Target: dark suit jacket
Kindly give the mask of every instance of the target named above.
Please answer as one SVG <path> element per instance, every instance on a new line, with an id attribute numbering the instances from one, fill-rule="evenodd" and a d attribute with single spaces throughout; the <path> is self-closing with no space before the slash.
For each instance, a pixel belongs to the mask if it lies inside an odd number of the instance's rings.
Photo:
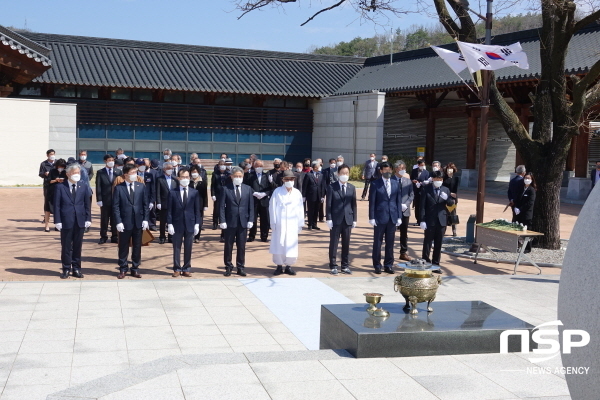
<path id="1" fill-rule="evenodd" d="M 395 175 L 391 178 L 399 182 L 400 182 L 399 189 L 401 193 L 401 203 L 406 205 L 407 209 L 401 214 L 406 217 L 410 217 L 411 204 L 414 199 L 414 191 L 412 181 L 408 178 L 399 178 Z"/>
<path id="2" fill-rule="evenodd" d="M 46 177 L 46 172 L 49 172 L 48 173 L 54 168 L 54 164 L 49 162 L 48 160 L 44 160 L 40 165 L 38 177 L 39 175 L 43 180 L 44 186 L 46 186 L 50 183 L 48 178 L 49 174 Z"/>
<path id="3" fill-rule="evenodd" d="M 173 225 L 175 232 L 185 232 L 193 233 L 195 224 L 202 225 L 201 216 L 200 196 L 197 190 L 188 187 L 188 198 L 185 208 L 183 204 L 180 187 L 179 187 L 170 191 L 167 212 L 167 223 Z"/>
<path id="4" fill-rule="evenodd" d="M 422 182 L 429 179 L 430 175 L 429 171 L 425 170 L 421 171 L 421 175 L 419 176 L 420 169 L 416 168 L 411 171 L 410 178 L 412 180 L 416 180 L 420 182 Z"/>
<path id="5" fill-rule="evenodd" d="M 262 172 L 260 182 L 256 173 L 257 172 L 251 172 L 248 181 L 248 185 L 252 188 L 253 192 L 263 192 L 268 195 L 259 200 L 255 198 L 255 202 L 258 202 L 261 206 L 269 208 L 269 201 L 273 191 L 272 186 L 268 179 L 268 174 Z"/>
<path id="6" fill-rule="evenodd" d="M 450 196 L 450 192 L 447 187 L 441 186 L 440 189 L 440 193 L 444 193 L 448 196 L 446 200 L 439 196 L 435 196 L 434 187 L 433 183 L 422 188 L 420 205 L 421 221 L 426 223 L 428 228 L 436 226 L 447 226 L 447 212 L 446 205 L 450 206 L 454 204 L 454 199 Z"/>
<path id="7" fill-rule="evenodd" d="M 520 195 L 523 191 L 524 187 L 524 179 L 522 176 L 518 175 L 516 176 L 510 180 L 508 188 L 507 196 L 509 201 L 513 201 L 517 199 L 515 198 Z"/>
<path id="8" fill-rule="evenodd" d="M 377 161 L 373 161 L 375 167 L 371 167 L 371 160 L 367 160 L 364 164 L 363 173 L 363 177 L 364 175 L 367 180 L 374 180 L 379 178 L 380 177 L 379 168 L 379 164 Z"/>
<path id="9" fill-rule="evenodd" d="M 219 219 L 220 223 L 227 222 L 227 228 L 236 228 L 239 226 L 246 228 L 248 222 L 254 222 L 254 200 L 252 188 L 251 189 L 248 185 L 240 184 L 241 196 L 240 202 L 238 203 L 233 183 L 231 180 L 222 189 L 222 196 L 219 200 L 220 204 L 220 210 Z"/>
<path id="10" fill-rule="evenodd" d="M 56 184 L 54 195 L 54 224 L 62 223 L 63 229 L 72 229 L 76 223 L 80 228 L 84 228 L 86 220 L 91 222 L 91 208 L 89 192 L 89 187 L 86 183 L 79 181 L 76 185 L 76 193 L 74 201 L 71 195 L 71 184 L 67 179 L 64 182 Z"/>
<path id="11" fill-rule="evenodd" d="M 338 181 L 337 168 L 337 167 L 332 171 L 330 167 L 329 168 L 325 168 L 322 172 L 324 177 L 326 186 L 330 185 L 333 183 Z"/>
<path id="12" fill-rule="evenodd" d="M 170 191 L 179 187 L 179 181 L 172 177 L 170 187 L 167 183 L 166 176 L 162 175 L 157 178 L 156 185 L 156 200 L 157 204 L 161 204 L 161 208 L 168 206 L 168 202 L 169 196 Z"/>
<path id="13" fill-rule="evenodd" d="M 154 203 L 156 199 L 156 188 L 157 188 L 156 184 L 157 174 L 153 173 L 153 170 L 149 171 L 145 171 L 142 175 L 137 174 L 143 178 L 145 184 L 148 197 L 149 203 Z"/>
<path id="14" fill-rule="evenodd" d="M 146 186 L 142 183 L 138 182 L 134 182 L 134 199 L 132 203 L 128 189 L 129 182 L 124 182 L 114 187 L 113 200 L 113 212 L 115 225 L 123 222 L 125 230 L 142 229 L 142 221 L 148 221 L 149 216 L 148 197 Z"/>
<path id="15" fill-rule="evenodd" d="M 206 171 L 207 170 L 201 169 L 200 176 L 202 179 L 202 181 L 197 183 L 192 180 L 190 182 L 190 186 L 198 191 L 200 198 L 201 204 L 200 206 L 202 211 L 204 207 L 208 207 L 208 183 Z"/>
<path id="16" fill-rule="evenodd" d="M 111 206 L 112 202 L 113 193 L 112 187 L 112 183 L 109 179 L 108 173 L 105 167 L 96 172 L 96 201 L 102 201 L 104 206 L 105 205 Z M 113 179 L 123 174 L 122 171 L 114 168 L 112 170 Z"/>
<path id="17" fill-rule="evenodd" d="M 451 193 L 453 193 L 457 194 L 458 189 L 460 181 L 460 178 L 457 176 L 454 176 L 450 177 L 445 177 L 443 181 L 443 186 L 448 188 Z"/>
<path id="18" fill-rule="evenodd" d="M 306 173 L 304 172 L 294 172 L 294 174 L 296 177 L 294 184 L 294 188 L 298 189 L 301 193 L 303 190 L 303 182 L 306 175 Z"/>
<path id="19" fill-rule="evenodd" d="M 590 173 L 592 184 L 592 188 L 594 188 L 595 184 L 596 184 L 595 179 L 596 181 L 597 171 L 595 167 L 594 169 L 592 169 Z"/>
<path id="20" fill-rule="evenodd" d="M 304 177 L 302 194 L 304 198 L 308 201 L 317 201 L 325 196 L 326 187 L 325 180 L 321 172 L 317 172 L 318 182 L 315 178 L 314 172 L 311 171 Z"/>
<path id="21" fill-rule="evenodd" d="M 229 178 L 230 174 L 228 171 L 224 171 L 222 176 L 220 172 L 213 173 L 211 180 L 211 196 L 215 196 L 218 200 L 222 193 L 222 188 L 229 182 L 232 180 Z"/>
<path id="22" fill-rule="evenodd" d="M 352 225 L 352 223 L 357 221 L 357 206 L 356 189 L 352 184 L 348 183 L 346 185 L 346 196 L 342 197 L 341 182 L 335 182 L 327 187 L 326 200 L 326 220 L 332 220 L 334 225 L 341 225 L 343 221 L 348 225 Z"/>
<path id="23" fill-rule="evenodd" d="M 530 185 L 526 190 L 524 186 L 521 192 L 516 194 L 514 201 L 515 207 L 519 209 L 521 213 L 516 217 L 519 222 L 527 221 L 531 221 L 533 218 L 533 213 L 536 196 L 536 192 L 534 188 Z"/>
<path id="24" fill-rule="evenodd" d="M 397 180 L 390 179 L 391 191 L 391 195 L 388 196 L 383 177 L 372 182 L 369 195 L 369 220 L 376 220 L 377 225 L 383 225 L 393 221 L 394 225 L 401 216 L 401 197 L 399 188 L 399 184 Z"/>

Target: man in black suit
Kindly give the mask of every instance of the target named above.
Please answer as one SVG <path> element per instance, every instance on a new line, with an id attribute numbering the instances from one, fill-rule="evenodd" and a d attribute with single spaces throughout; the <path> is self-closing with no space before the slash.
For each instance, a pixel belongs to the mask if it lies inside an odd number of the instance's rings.
<path id="1" fill-rule="evenodd" d="M 231 181 L 222 188 L 222 195 L 219 201 L 220 205 L 219 222 L 220 220 L 220 228 L 224 230 L 224 238 L 225 242 L 224 249 L 225 276 L 230 276 L 233 268 L 232 257 L 233 245 L 235 240 L 237 251 L 236 260 L 237 274 L 241 276 L 246 276 L 245 267 L 245 249 L 248 232 L 254 225 L 254 200 L 252 189 L 248 186 L 243 184 L 243 170 L 238 167 L 232 167 Z"/>
<path id="2" fill-rule="evenodd" d="M 595 169 L 592 169 L 590 173 L 592 184 L 592 189 L 593 189 L 598 181 L 600 181 L 600 161 L 596 161 L 596 165 Z"/>
<path id="3" fill-rule="evenodd" d="M 104 157 L 105 167 L 97 171 L 96 176 L 96 196 L 97 204 L 101 210 L 100 233 L 100 239 L 98 244 L 103 244 L 107 242 L 108 238 L 108 229 L 109 223 L 111 228 L 111 243 L 117 243 L 118 239 L 116 227 L 113 217 L 113 208 L 112 204 L 113 192 L 113 182 L 115 177 L 122 175 L 122 171 L 118 169 L 114 168 L 115 164 L 114 156 L 107 154 Z"/>
<path id="4" fill-rule="evenodd" d="M 192 277 L 190 272 L 191 266 L 192 246 L 194 238 L 199 232 L 201 223 L 201 197 L 198 191 L 189 187 L 190 181 L 190 174 L 187 168 L 182 168 L 179 172 L 179 187 L 170 191 L 167 209 L 168 234 L 172 235 L 173 247 L 173 277 L 178 277 L 181 275 L 185 277 Z M 181 264 L 181 250 L 182 242 L 184 245 L 184 264 L 182 268 Z"/>
<path id="5" fill-rule="evenodd" d="M 392 175 L 392 169 L 389 163 L 379 163 L 381 177 L 372 183 L 369 195 L 369 222 L 374 228 L 374 233 L 372 257 L 374 269 L 376 274 L 381 274 L 381 249 L 382 243 L 385 237 L 385 248 L 384 269 L 385 273 L 394 274 L 393 268 L 394 260 L 394 246 L 396 227 L 402 225 L 402 207 L 399 184 L 396 180 L 391 179 Z"/>
<path id="6" fill-rule="evenodd" d="M 156 227 L 157 219 L 157 211 L 156 207 L 157 193 L 157 179 L 159 175 L 158 167 L 159 163 L 158 159 L 153 159 L 146 163 L 147 168 L 144 174 L 146 178 L 145 182 L 147 186 L 151 178 L 152 185 L 151 189 L 153 193 L 153 202 L 151 202 L 149 217 L 149 223 L 151 231 L 158 231 L 158 228 Z M 147 177 L 150 176 L 150 178 Z"/>
<path id="7" fill-rule="evenodd" d="M 379 170 L 380 172 L 379 164 L 376 160 L 374 153 L 371 153 L 369 159 L 364 164 L 362 176 L 361 178 L 364 182 L 364 188 L 361 196 L 361 200 L 365 200 L 370 186 L 373 181 L 379 178 Z"/>
<path id="8" fill-rule="evenodd" d="M 145 185 L 138 181 L 137 174 L 138 170 L 136 165 L 126 164 L 123 169 L 126 180 L 114 188 L 113 203 L 114 220 L 119 234 L 118 254 L 119 258 L 118 263 L 120 272 L 117 279 L 123 279 L 128 271 L 128 266 L 129 244 L 131 239 L 132 245 L 131 260 L 132 258 L 131 277 L 140 278 L 139 270 L 141 259 L 142 231 L 149 228 L 148 219 L 149 215 L 148 194 Z"/>
<path id="9" fill-rule="evenodd" d="M 327 187 L 326 204 L 326 222 L 330 229 L 329 255 L 331 274 L 336 275 L 338 274 L 336 258 L 339 241 L 341 236 L 342 245 L 341 254 L 341 272 L 347 274 L 351 274 L 349 259 L 349 255 L 350 237 L 352 228 L 356 227 L 357 215 L 357 203 L 356 189 L 352 184 L 348 183 L 350 170 L 349 166 L 343 164 L 337 168 L 337 173 L 338 181 Z"/>
<path id="10" fill-rule="evenodd" d="M 417 221 L 417 225 L 420 225 L 421 221 L 420 207 L 421 195 L 423 188 L 427 186 L 430 182 L 429 179 L 430 175 L 426 168 L 425 160 L 421 159 L 417 161 L 417 168 L 413 169 L 411 173 L 411 178 L 413 185 L 414 198 L 413 202 L 413 206 L 415 210 L 415 216 Z"/>
<path id="11" fill-rule="evenodd" d="M 61 279 L 67 279 L 72 269 L 73 276 L 79 278 L 83 278 L 81 271 L 81 258 L 82 242 L 85 229 L 91 227 L 91 212 L 90 189 L 88 185 L 80 180 L 80 171 L 82 167 L 77 163 L 73 163 L 66 168 L 66 173 L 68 180 L 56 185 L 54 200 L 54 220 L 56 228 L 61 232 L 61 259 L 63 272 L 60 276 Z"/>
<path id="12" fill-rule="evenodd" d="M 400 260 L 411 261 L 412 258 L 407 254 L 408 246 L 407 235 L 408 237 L 408 228 L 410 216 L 410 210 L 411 204 L 414 198 L 413 184 L 406 173 L 406 165 L 404 161 L 400 160 L 395 163 L 395 175 L 391 178 L 399 182 L 399 187 L 401 199 L 401 205 L 402 223 L 398 228 L 400 232 Z"/>
<path id="13" fill-rule="evenodd" d="M 422 191 L 422 196 L 420 206 L 420 222 L 421 229 L 425 230 L 422 254 L 422 258 L 435 265 L 440 265 L 442 240 L 444 236 L 447 224 L 447 211 L 446 206 L 450 206 L 454 204 L 454 200 L 450 195 L 449 189 L 443 186 L 443 171 L 434 171 L 432 174 L 432 184 L 425 186 Z M 431 246 L 432 240 L 434 244 L 433 258 L 430 259 Z M 441 269 L 433 272 L 441 273 Z"/>
<path id="14" fill-rule="evenodd" d="M 258 159 L 254 161 L 253 172 L 250 173 L 248 180 L 248 185 L 253 189 L 254 203 L 254 223 L 249 232 L 249 236 L 248 241 L 251 242 L 255 240 L 258 223 L 258 219 L 260 216 L 260 237 L 262 242 L 267 242 L 270 227 L 269 210 L 269 202 L 273 189 L 267 175 L 264 171 L 264 165 L 262 161 Z"/>
<path id="15" fill-rule="evenodd" d="M 324 178 L 326 187 L 338 181 L 338 169 L 336 161 L 337 160 L 333 158 L 329 160 L 329 167 L 322 170 L 324 171 L 322 171 Z"/>
<path id="16" fill-rule="evenodd" d="M 326 188 L 324 179 L 322 173 L 318 171 L 320 165 L 318 161 L 316 160 L 312 162 L 312 171 L 306 174 L 303 184 L 302 194 L 307 204 L 307 208 L 308 230 L 316 229 L 317 230 L 321 230 L 317 225 L 318 216 L 320 204 L 324 202 L 325 192 Z"/>
<path id="17" fill-rule="evenodd" d="M 520 196 L 523 192 L 524 187 L 523 178 L 526 173 L 526 169 L 524 165 L 520 165 L 516 167 L 515 171 L 517 175 L 510 180 L 508 189 L 507 193 L 509 204 L 511 207 L 513 216 L 512 217 L 512 222 L 516 222 L 517 217 L 514 211 L 514 207 L 515 199 Z"/>
<path id="18" fill-rule="evenodd" d="M 177 188 L 179 184 L 173 175 L 174 168 L 173 164 L 169 162 L 165 162 L 163 165 L 163 174 L 157 178 L 156 187 L 157 197 L 156 195 L 157 209 L 160 213 L 159 217 L 160 219 L 160 229 L 159 244 L 164 244 L 166 239 L 166 225 L 168 201 L 170 191 Z M 172 244 L 172 236 L 168 234 L 168 242 Z"/>

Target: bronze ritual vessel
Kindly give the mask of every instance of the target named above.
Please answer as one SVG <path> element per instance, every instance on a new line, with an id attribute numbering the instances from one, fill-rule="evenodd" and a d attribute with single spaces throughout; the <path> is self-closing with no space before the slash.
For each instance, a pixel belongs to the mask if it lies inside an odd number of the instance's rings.
<path id="1" fill-rule="evenodd" d="M 406 302 L 404 309 L 410 309 L 410 314 L 418 314 L 417 304 L 423 302 L 427 302 L 427 311 L 432 313 L 433 309 L 429 306 L 436 296 L 438 288 L 442 281 L 441 276 L 434 276 L 431 272 L 440 268 L 425 261 L 426 260 L 417 259 L 410 262 L 398 264 L 399 267 L 403 267 L 406 271 L 401 275 L 397 276 L 394 281 L 394 290 L 402 295 Z"/>

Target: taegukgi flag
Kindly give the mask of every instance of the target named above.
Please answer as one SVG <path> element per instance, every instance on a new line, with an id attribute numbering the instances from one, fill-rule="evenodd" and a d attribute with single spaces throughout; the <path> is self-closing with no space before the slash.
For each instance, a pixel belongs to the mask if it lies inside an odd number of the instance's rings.
<path id="1" fill-rule="evenodd" d="M 471 73 L 481 70 L 495 70 L 506 67 L 512 66 L 516 66 L 522 69 L 529 69 L 528 59 L 519 42 L 513 44 L 508 46 L 486 45 L 468 43 L 457 41 L 458 46 Z"/>
<path id="2" fill-rule="evenodd" d="M 434 46 L 430 46 L 438 55 L 439 57 L 443 59 L 446 64 L 457 74 L 464 70 L 467 66 L 464 58 L 460 53 L 454 52 L 449 50 Z"/>

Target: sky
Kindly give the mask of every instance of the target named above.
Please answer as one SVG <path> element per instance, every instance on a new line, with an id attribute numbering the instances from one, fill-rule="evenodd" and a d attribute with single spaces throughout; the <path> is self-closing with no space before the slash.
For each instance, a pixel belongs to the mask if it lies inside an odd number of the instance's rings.
<path id="1" fill-rule="evenodd" d="M 0 25 L 22 28 L 26 27 L 36 32 L 90 36 L 199 45 L 297 52 L 305 52 L 313 45 L 322 46 L 343 41 L 348 41 L 358 36 L 370 37 L 377 33 L 389 32 L 391 26 L 404 29 L 413 24 L 432 24 L 436 21 L 421 15 L 412 15 L 385 21 L 388 26 L 377 26 L 371 22 L 357 21 L 358 14 L 350 7 L 339 8 L 322 14 L 302 28 L 300 24 L 325 5 L 332 4 L 331 0 L 311 0 L 305 0 L 299 4 L 288 4 L 284 11 L 273 9 L 251 12 L 238 21 L 239 13 L 231 0 L 34 0 L 22 1 L 0 0 Z M 407 0 L 397 0 L 401 3 Z"/>

